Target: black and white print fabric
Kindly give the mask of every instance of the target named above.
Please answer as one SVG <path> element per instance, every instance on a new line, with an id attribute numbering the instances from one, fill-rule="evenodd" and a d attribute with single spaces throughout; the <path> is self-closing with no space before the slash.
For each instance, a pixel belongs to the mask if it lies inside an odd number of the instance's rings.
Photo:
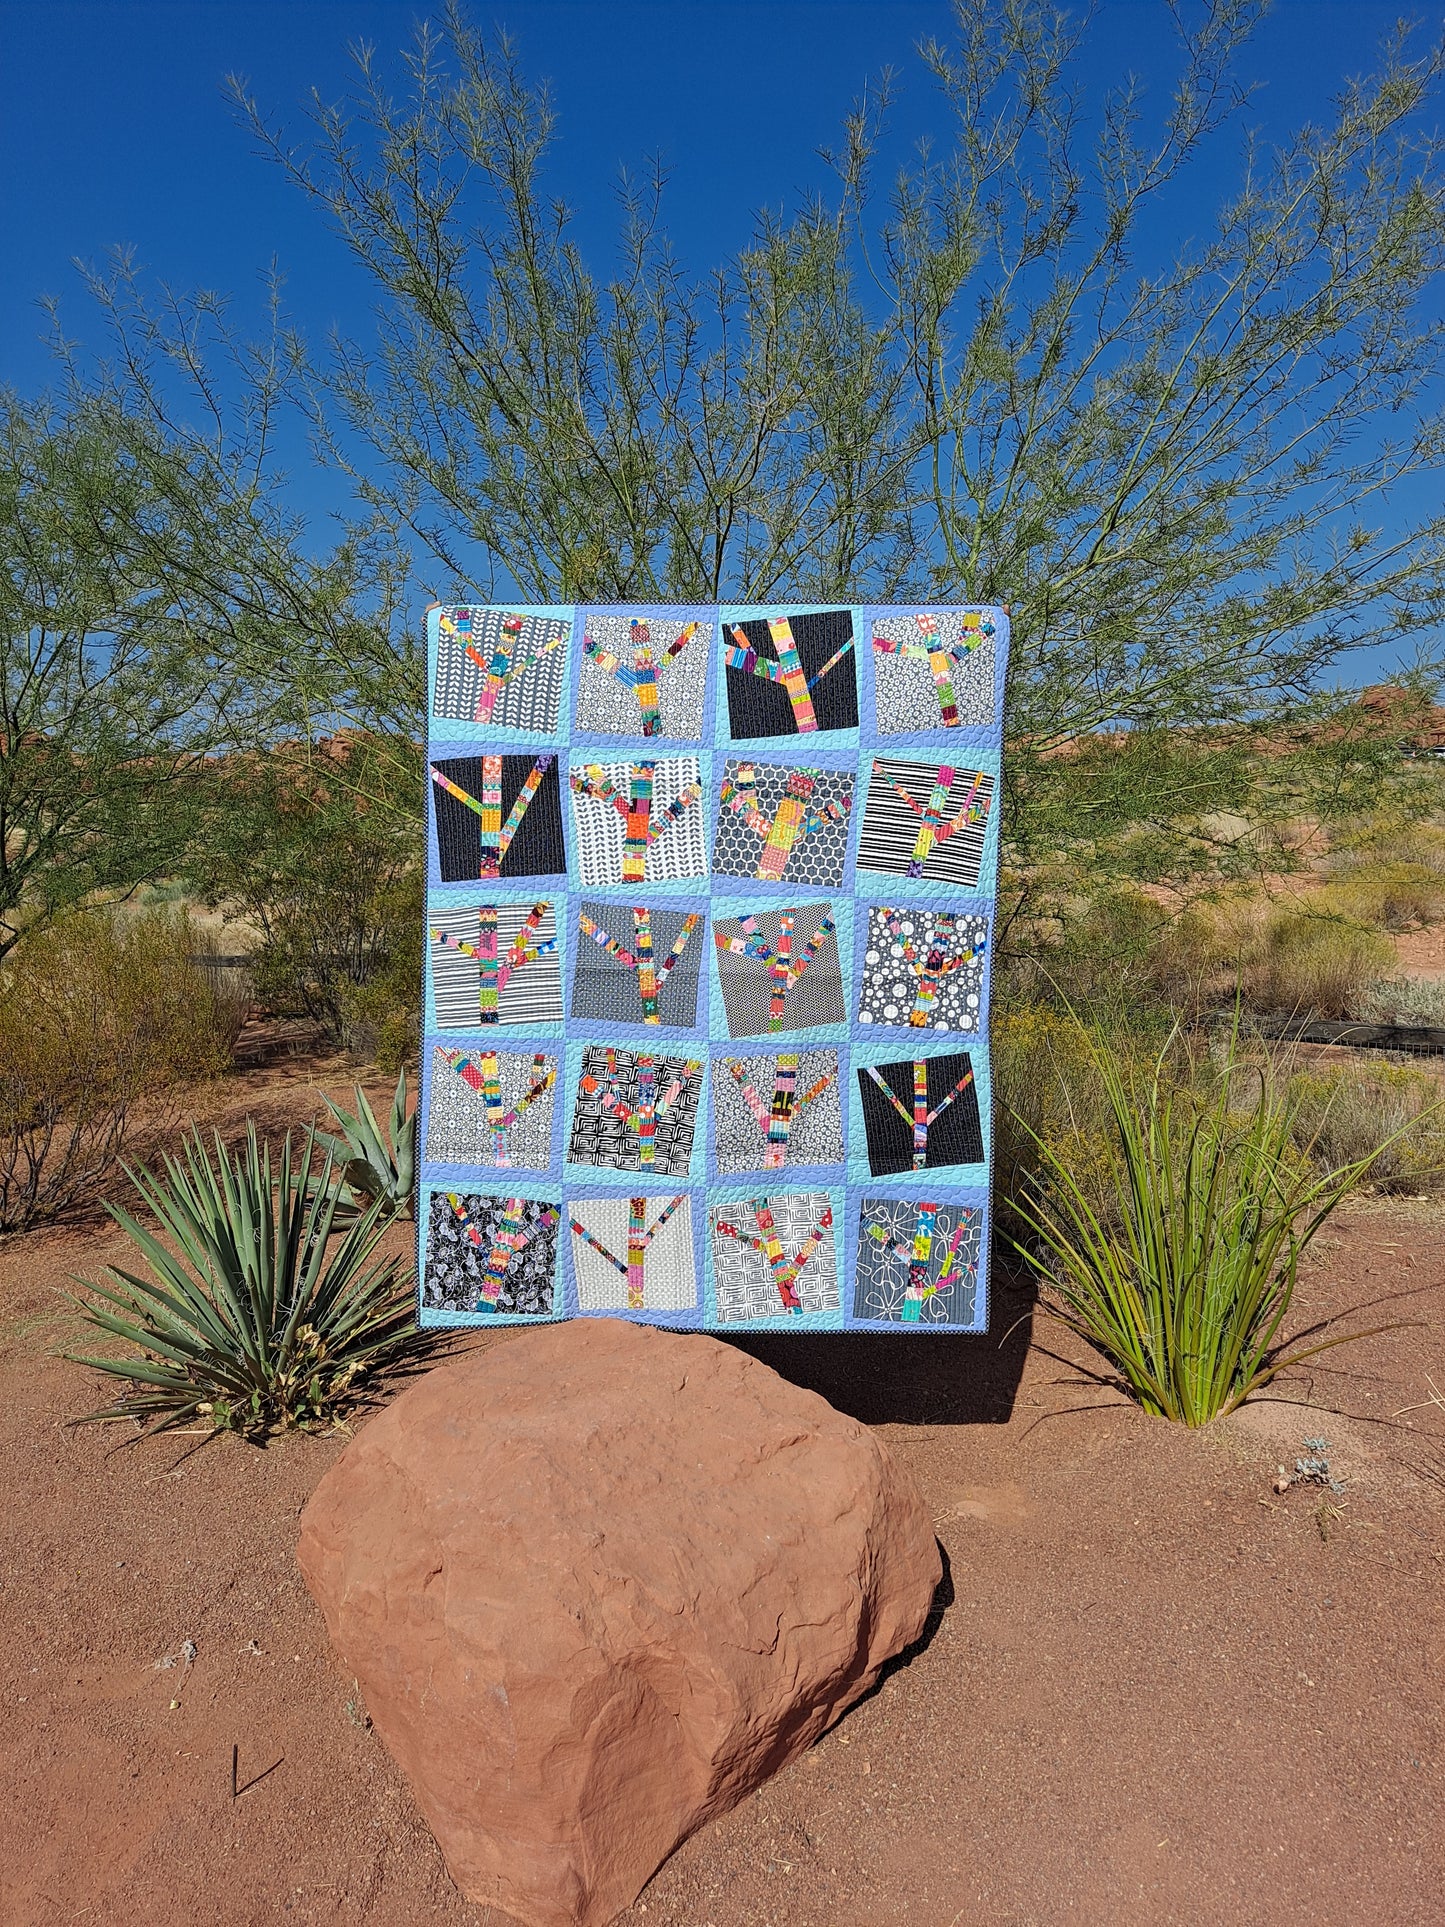
<path id="1" fill-rule="evenodd" d="M 440 1163 L 492 1167 L 498 1164 L 497 1122 L 511 1117 L 501 1136 L 506 1163 L 519 1169 L 546 1170 L 549 1164 L 558 1060 L 555 1055 L 495 1050 L 491 1045 L 438 1047 L 433 1049 L 425 1156 Z M 497 1100 L 493 1106 L 479 1085 L 488 1056 L 496 1058 Z"/>
<path id="2" fill-rule="evenodd" d="M 989 925 L 983 914 L 935 910 L 905 903 L 899 906 L 873 906 L 868 911 L 857 1017 L 860 1024 L 976 1033 L 980 1028 Z"/>
<path id="3" fill-rule="evenodd" d="M 758 1172 L 768 1167 L 770 1121 L 760 1123 L 746 1093 L 750 1090 L 756 1103 L 771 1114 L 779 1081 L 780 1067 L 778 1055 L 715 1058 L 711 1083 L 714 1114 L 714 1148 L 720 1173 Z M 791 1114 L 787 1122 L 781 1168 L 842 1163 L 844 1147 L 838 1052 L 834 1048 L 798 1052 L 796 1070 L 782 1066 L 782 1076 L 792 1078 Z M 829 1081 L 817 1095 L 809 1098 L 808 1093 L 825 1078 Z"/>
<path id="4" fill-rule="evenodd" d="M 614 798 L 626 803 L 638 790 L 638 769 L 651 764 L 644 880 L 663 881 L 705 877 L 707 873 L 706 845 L 707 805 L 703 796 L 698 758 L 687 756 L 594 764 L 575 753 L 571 761 L 572 790 L 578 875 L 585 888 L 625 883 L 624 851 L 630 834 L 627 819 Z M 603 783 L 610 785 L 614 796 L 604 799 L 579 787 L 594 769 L 600 769 Z"/>
<path id="5" fill-rule="evenodd" d="M 682 740 L 701 741 L 708 664 L 715 645 L 716 625 L 710 621 L 693 622 L 686 616 L 642 616 L 648 628 L 648 644 L 655 665 L 657 730 L 643 732 L 641 703 L 634 679 L 627 673 L 635 668 L 634 618 L 629 614 L 599 614 L 586 617 L 586 637 L 596 643 L 597 651 L 581 655 L 576 721 L 578 731 L 634 737 L 649 733 Z M 668 651 L 691 625 L 692 633 L 670 659 Z M 621 676 L 605 665 L 612 658 L 623 667 Z"/>
<path id="6" fill-rule="evenodd" d="M 828 1194 L 809 1192 L 779 1195 L 769 1193 L 763 1201 L 765 1216 L 760 1223 L 756 1201 L 742 1200 L 710 1206 L 709 1219 L 719 1324 L 782 1319 L 799 1314 L 827 1314 L 840 1308 L 836 1253 Z M 783 1262 L 781 1271 L 758 1246 L 776 1235 Z M 805 1250 L 808 1256 L 793 1278 L 787 1274 Z M 744 1235 L 739 1239 L 719 1230 L 726 1223 Z M 798 1300 L 795 1314 L 786 1299 L 791 1295 Z"/>
<path id="7" fill-rule="evenodd" d="M 970 891 L 978 889 L 995 784 L 991 775 L 960 764 L 915 762 L 878 757 L 872 761 L 857 859 L 859 869 L 953 884 Z"/>
<path id="8" fill-rule="evenodd" d="M 497 1023 L 506 1026 L 536 1025 L 562 1018 L 563 1004 L 556 912 L 549 900 L 533 921 L 535 906 L 527 903 L 495 904 L 497 975 L 502 980 L 497 999 Z M 442 1030 L 479 1032 L 482 965 L 478 957 L 482 922 L 477 909 L 445 906 L 431 910 L 428 927 L 436 1022 Z M 524 953 L 520 962 L 510 961 L 520 948 Z"/>
<path id="9" fill-rule="evenodd" d="M 619 1047 L 590 1046 L 584 1051 L 567 1156 L 570 1163 L 678 1177 L 687 1177 L 702 1086 L 702 1065 L 674 1054 L 656 1055 Z"/>
<path id="10" fill-rule="evenodd" d="M 559 1205 L 490 1195 L 434 1192 L 430 1199 L 422 1297 L 423 1308 L 465 1313 L 481 1312 L 548 1317 L 553 1313 Z M 503 1239 L 522 1244 L 520 1250 L 510 1249 Z"/>
<path id="11" fill-rule="evenodd" d="M 479 720 L 479 704 L 484 708 L 490 667 L 501 649 L 510 667 L 536 657 L 529 668 L 505 675 L 496 690 L 488 721 L 500 730 L 515 729 L 552 733 L 557 729 L 567 665 L 568 623 L 547 617 L 529 616 L 495 608 L 449 610 L 438 640 L 437 673 L 432 714 L 439 719 L 471 722 Z"/>
<path id="12" fill-rule="evenodd" d="M 898 653 L 874 650 L 875 695 L 879 732 L 884 735 L 939 730 L 943 723 L 939 693 L 927 655 L 918 653 L 920 636 L 915 616 L 883 618 L 874 623 L 873 634 L 898 645 Z M 996 722 L 995 684 L 996 652 L 992 627 L 972 631 L 973 648 L 965 648 L 965 621 L 961 611 L 943 611 L 934 616 L 937 646 L 949 654 L 949 683 L 955 699 L 957 726 L 985 727 Z"/>

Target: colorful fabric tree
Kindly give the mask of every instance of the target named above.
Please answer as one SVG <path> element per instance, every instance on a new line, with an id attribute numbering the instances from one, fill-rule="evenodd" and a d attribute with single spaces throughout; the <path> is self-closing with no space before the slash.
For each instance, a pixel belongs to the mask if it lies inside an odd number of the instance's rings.
<path id="1" fill-rule="evenodd" d="M 827 824 L 843 822 L 849 813 L 851 796 L 815 808 L 811 803 L 819 772 L 808 767 L 791 770 L 786 789 L 771 818 L 758 805 L 755 763 L 740 763 L 736 777 L 723 781 L 720 803 L 736 812 L 763 841 L 755 876 L 759 880 L 780 881 L 795 847 Z"/>

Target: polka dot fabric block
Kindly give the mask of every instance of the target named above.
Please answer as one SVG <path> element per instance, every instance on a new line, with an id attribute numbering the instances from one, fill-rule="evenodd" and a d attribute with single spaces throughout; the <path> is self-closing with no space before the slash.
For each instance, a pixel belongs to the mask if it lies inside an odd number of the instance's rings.
<path id="1" fill-rule="evenodd" d="M 610 1315 L 681 1329 L 977 1334 L 988 1330 L 992 1095 L 988 1016 L 996 904 L 1008 613 L 996 607 L 849 604 L 560 606 L 451 604 L 428 611 L 426 974 L 420 1085 L 418 1226 L 421 1323 L 454 1327 Z"/>

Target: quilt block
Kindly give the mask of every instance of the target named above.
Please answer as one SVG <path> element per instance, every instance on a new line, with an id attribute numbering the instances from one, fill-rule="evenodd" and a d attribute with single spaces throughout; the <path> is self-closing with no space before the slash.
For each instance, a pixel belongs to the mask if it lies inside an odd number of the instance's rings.
<path id="1" fill-rule="evenodd" d="M 426 983 L 419 1128 L 420 1317 L 424 1324 L 464 1325 L 610 1315 L 690 1329 L 982 1332 L 987 1326 L 992 1131 L 988 1012 L 995 913 L 1007 613 L 998 607 L 477 605 L 436 606 L 428 614 Z"/>

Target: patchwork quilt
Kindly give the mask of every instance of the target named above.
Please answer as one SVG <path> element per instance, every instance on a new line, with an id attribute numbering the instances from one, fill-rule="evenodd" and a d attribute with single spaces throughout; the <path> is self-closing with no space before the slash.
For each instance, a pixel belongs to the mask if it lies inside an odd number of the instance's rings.
<path id="1" fill-rule="evenodd" d="M 419 1221 L 422 1323 L 458 1325 L 609 1315 L 687 1329 L 985 1330 L 992 1123 L 988 1034 L 1007 615 L 998 607 L 533 607 L 464 605 L 429 611 L 428 872 Z"/>

